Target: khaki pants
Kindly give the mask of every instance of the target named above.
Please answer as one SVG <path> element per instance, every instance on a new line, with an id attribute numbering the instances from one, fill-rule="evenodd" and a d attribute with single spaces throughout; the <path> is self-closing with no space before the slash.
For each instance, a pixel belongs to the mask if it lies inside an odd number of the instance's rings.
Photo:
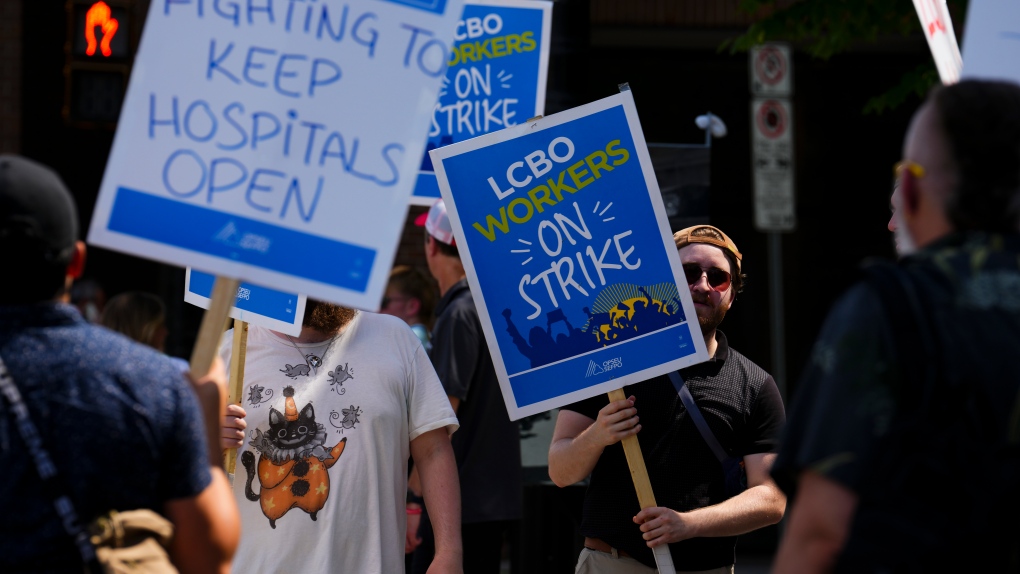
<path id="1" fill-rule="evenodd" d="M 632 558 L 619 556 L 615 553 L 607 553 L 583 548 L 580 554 L 574 574 L 657 574 L 658 570 L 646 566 Z M 734 565 L 709 570 L 697 571 L 677 571 L 677 574 L 734 574 Z"/>

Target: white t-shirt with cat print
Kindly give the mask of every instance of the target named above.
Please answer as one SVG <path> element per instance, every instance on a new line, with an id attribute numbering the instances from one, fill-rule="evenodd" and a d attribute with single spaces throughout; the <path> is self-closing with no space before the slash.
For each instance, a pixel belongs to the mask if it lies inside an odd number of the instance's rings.
<path id="1" fill-rule="evenodd" d="M 241 543 L 233 563 L 234 573 L 324 572 L 359 574 L 390 574 L 404 572 L 405 501 L 410 441 L 428 431 L 446 426 L 451 434 L 459 424 L 420 340 L 403 321 L 387 315 L 359 312 L 336 338 L 317 344 L 297 344 L 262 327 L 249 326 L 241 404 L 247 412 L 246 438 L 238 456 L 233 485 L 242 520 Z M 229 365 L 232 332 L 226 334 L 221 345 L 220 355 Z"/>

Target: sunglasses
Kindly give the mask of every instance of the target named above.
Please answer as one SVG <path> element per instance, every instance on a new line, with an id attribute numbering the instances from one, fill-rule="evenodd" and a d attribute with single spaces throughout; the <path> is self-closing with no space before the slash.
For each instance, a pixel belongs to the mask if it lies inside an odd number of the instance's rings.
<path id="1" fill-rule="evenodd" d="M 923 178 L 926 174 L 925 168 L 919 164 L 910 160 L 905 159 L 895 164 L 893 169 L 895 177 L 898 179 L 905 171 L 910 173 L 917 179 Z"/>
<path id="2" fill-rule="evenodd" d="M 699 282 L 702 276 L 706 276 L 709 284 L 714 290 L 722 292 L 726 290 L 730 285 L 731 281 L 731 277 L 730 273 L 715 267 L 704 269 L 696 264 L 683 264 L 683 270 L 689 286 Z"/>

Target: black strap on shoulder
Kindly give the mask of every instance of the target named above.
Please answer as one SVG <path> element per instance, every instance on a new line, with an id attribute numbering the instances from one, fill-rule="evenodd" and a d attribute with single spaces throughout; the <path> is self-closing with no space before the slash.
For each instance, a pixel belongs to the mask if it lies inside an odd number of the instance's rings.
<path id="1" fill-rule="evenodd" d="M 96 574 L 101 574 L 103 571 L 97 560 L 94 546 L 79 519 L 70 497 L 59 482 L 59 476 L 52 458 L 42 444 L 42 438 L 29 415 L 29 411 L 2 358 L 0 358 L 0 393 L 6 400 L 13 424 L 17 427 L 28 452 L 32 459 L 42 482 L 43 489 L 50 497 L 66 532 L 73 540 L 87 571 Z"/>
<path id="2" fill-rule="evenodd" d="M 679 373 L 674 371 L 667 374 L 668 375 L 681 400 L 685 406 L 689 415 L 705 441 L 718 459 L 721 463 L 730 457 L 723 448 L 710 428 Z"/>

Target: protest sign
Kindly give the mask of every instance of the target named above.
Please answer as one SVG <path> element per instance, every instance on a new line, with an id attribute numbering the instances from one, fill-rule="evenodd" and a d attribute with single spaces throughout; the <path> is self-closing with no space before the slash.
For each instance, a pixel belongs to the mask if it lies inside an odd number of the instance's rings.
<path id="1" fill-rule="evenodd" d="M 464 4 L 463 16 L 457 25 L 455 41 L 438 100 L 433 110 L 426 151 L 521 123 L 544 112 L 547 70 L 549 53 L 552 3 L 544 0 L 470 0 Z M 441 196 L 430 157 L 425 153 L 410 202 L 415 205 L 429 205 Z"/>
<path id="2" fill-rule="evenodd" d="M 971 0 L 968 7 L 963 39 L 963 78 L 1000 79 L 1020 83 L 1020 61 L 1016 56 L 1020 51 L 1020 4 L 1012 0 Z"/>
<path id="3" fill-rule="evenodd" d="M 412 1 L 322 0 L 315 2 L 211 2 L 200 0 L 152 1 L 90 229 L 89 240 L 94 245 L 366 309 L 378 308 L 403 224 L 403 216 L 414 182 L 462 4 L 461 0 Z"/>
<path id="4" fill-rule="evenodd" d="M 950 15 L 945 0 L 913 0 L 919 19 L 938 71 L 942 83 L 948 85 L 959 81 L 963 64 Z"/>
<path id="5" fill-rule="evenodd" d="M 306 302 L 306 296 L 280 291 L 243 282 L 238 287 L 236 299 L 229 312 L 229 316 L 240 321 L 253 324 L 294 336 L 300 335 Z M 209 308 L 215 276 L 189 268 L 186 271 L 184 301 L 205 309 Z"/>
<path id="6" fill-rule="evenodd" d="M 468 278 L 511 419 L 517 419 L 609 391 L 707 359 L 704 342 L 696 317 L 630 91 L 590 104 L 430 152 Z"/>

